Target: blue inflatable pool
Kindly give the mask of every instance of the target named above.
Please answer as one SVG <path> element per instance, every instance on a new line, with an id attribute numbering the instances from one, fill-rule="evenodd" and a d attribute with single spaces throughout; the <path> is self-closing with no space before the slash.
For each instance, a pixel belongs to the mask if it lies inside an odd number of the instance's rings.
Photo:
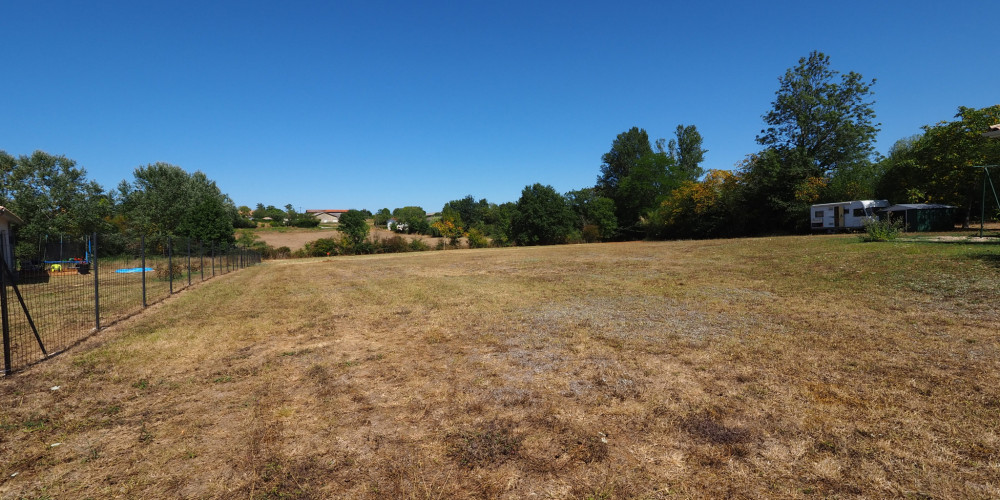
<path id="1" fill-rule="evenodd" d="M 139 267 L 137 268 L 119 269 L 114 272 L 119 273 L 136 273 L 143 272 L 144 269 L 147 272 L 151 272 L 155 271 L 151 268 L 143 268 Z"/>

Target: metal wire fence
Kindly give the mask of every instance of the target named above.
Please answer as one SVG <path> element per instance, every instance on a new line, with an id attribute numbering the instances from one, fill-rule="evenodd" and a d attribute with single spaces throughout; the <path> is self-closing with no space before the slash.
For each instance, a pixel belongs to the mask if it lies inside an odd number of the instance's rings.
<path id="1" fill-rule="evenodd" d="M 121 235 L 94 235 L 82 237 L 58 237 L 58 248 L 51 240 L 39 243 L 36 253 L 19 245 L 18 260 L 4 254 L 5 245 L 0 245 L 0 311 L 3 334 L 3 374 L 7 375 L 30 364 L 46 359 L 76 344 L 102 328 L 133 315 L 173 294 L 200 282 L 262 262 L 260 253 L 234 245 L 204 242 L 183 238 L 155 237 L 128 238 Z"/>

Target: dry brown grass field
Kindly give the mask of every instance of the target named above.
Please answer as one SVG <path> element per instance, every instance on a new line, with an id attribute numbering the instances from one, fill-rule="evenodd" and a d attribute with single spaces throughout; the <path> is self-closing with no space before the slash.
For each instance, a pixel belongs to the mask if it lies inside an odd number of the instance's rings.
<path id="1" fill-rule="evenodd" d="M 273 262 L 225 276 L 185 292 L 47 362 L 0 381 L 0 498 L 764 498 L 1000 498 L 1000 246 L 921 243 L 865 244 L 850 236 L 815 236 L 686 242 L 631 243 L 434 252 Z"/>
<path id="2" fill-rule="evenodd" d="M 258 236 L 260 240 L 276 248 L 287 246 L 293 251 L 302 249 L 306 244 L 322 238 L 332 238 L 339 239 L 342 233 L 335 229 L 307 229 L 289 228 L 255 230 L 254 234 Z M 369 237 L 377 239 L 387 239 L 398 235 L 394 232 L 380 227 L 371 227 Z M 399 235 L 408 240 L 420 239 L 432 247 L 436 245 L 439 240 L 445 240 L 441 238 L 436 238 L 424 235 Z"/>

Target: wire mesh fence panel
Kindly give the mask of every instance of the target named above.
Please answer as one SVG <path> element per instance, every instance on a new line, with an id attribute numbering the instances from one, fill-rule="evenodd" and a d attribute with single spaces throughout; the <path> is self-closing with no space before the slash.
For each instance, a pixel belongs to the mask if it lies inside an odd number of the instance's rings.
<path id="1" fill-rule="evenodd" d="M 147 268 L 153 269 L 152 274 L 147 274 L 147 303 L 152 304 L 162 301 L 173 292 L 173 280 L 179 276 L 180 272 L 173 262 L 171 244 L 173 239 L 165 237 L 151 237 L 146 239 L 146 250 Z"/>
<path id="2" fill-rule="evenodd" d="M 144 306 L 144 281 L 152 271 L 144 262 L 144 241 L 134 239 L 118 242 L 108 238 L 103 239 L 98 237 L 96 243 L 98 258 L 92 272 L 96 273 L 98 281 L 98 292 L 101 325 L 107 325 L 141 311 Z"/>
<path id="3" fill-rule="evenodd" d="M 102 327 L 139 312 L 144 308 L 194 284 L 260 262 L 259 255 L 228 244 L 202 243 L 195 240 L 154 237 L 138 238 L 119 235 L 93 235 L 84 237 L 50 236 L 19 246 L 2 288 L 4 325 L 4 375 L 68 348 Z"/>
<path id="4" fill-rule="evenodd" d="M 94 280 L 90 273 L 90 237 L 45 237 L 38 245 L 20 245 L 19 267 L 13 275 L 14 282 L 6 284 L 5 288 L 10 348 L 11 368 L 20 367 L 62 350 L 72 345 L 95 328 Z"/>

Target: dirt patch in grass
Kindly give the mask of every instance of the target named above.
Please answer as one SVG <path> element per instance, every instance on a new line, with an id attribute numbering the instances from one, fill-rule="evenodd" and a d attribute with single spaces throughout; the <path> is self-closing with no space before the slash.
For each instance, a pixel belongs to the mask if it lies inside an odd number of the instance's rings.
<path id="1" fill-rule="evenodd" d="M 456 251 L 285 261 L 258 266 L 196 288 L 100 334 L 71 351 L 0 382 L 0 497 L 392 498 L 937 497 L 998 497 L 1000 397 L 997 327 L 1000 315 L 1000 274 L 992 249 L 976 246 L 908 243 L 866 244 L 849 235 L 691 242 L 611 244 Z"/>
<path id="2" fill-rule="evenodd" d="M 339 238 L 341 233 L 334 229 L 303 229 L 295 230 L 289 229 L 284 231 L 266 230 L 253 231 L 260 240 L 275 248 L 288 247 L 293 251 L 303 248 L 305 244 L 319 239 L 328 238 Z"/>

